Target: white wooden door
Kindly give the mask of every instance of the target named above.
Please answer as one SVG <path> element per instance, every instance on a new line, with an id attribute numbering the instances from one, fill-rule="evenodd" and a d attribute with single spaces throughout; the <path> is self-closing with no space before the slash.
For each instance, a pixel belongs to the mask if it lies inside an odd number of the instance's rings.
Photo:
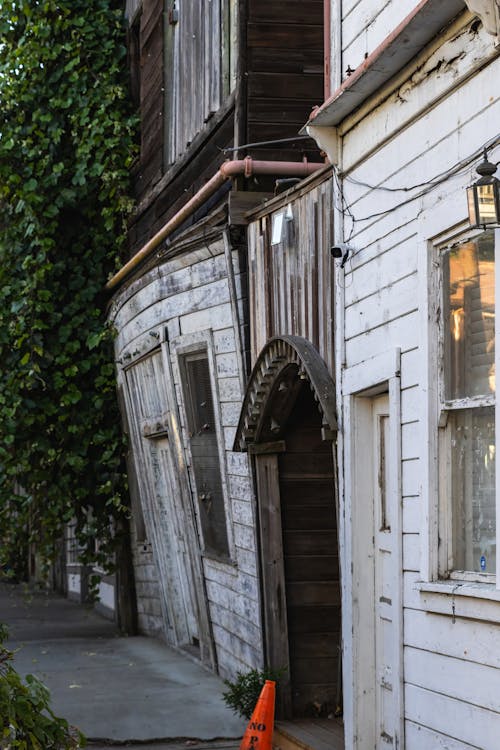
<path id="1" fill-rule="evenodd" d="M 147 534 L 152 543 L 160 587 L 162 610 L 168 642 L 196 652 L 200 639 L 195 577 L 191 556 L 196 554 L 198 550 L 189 550 L 186 544 L 188 518 L 184 507 L 177 474 L 172 457 L 172 447 L 168 435 L 167 425 L 168 405 L 165 389 L 165 375 L 161 353 L 159 348 L 127 369 L 126 373 L 132 443 L 138 467 L 139 483 Z M 152 425 L 165 423 L 165 430 L 153 435 L 146 428 Z"/>
<path id="2" fill-rule="evenodd" d="M 177 483 L 177 479 L 171 455 L 169 441 L 166 437 L 152 443 L 151 450 L 155 455 L 158 468 L 157 496 L 163 518 L 163 532 L 167 538 L 163 540 L 169 561 L 171 588 L 177 633 L 177 644 L 184 646 L 195 646 L 199 644 L 199 630 L 192 568 L 186 542 L 186 523 L 183 510 L 180 506 L 181 495 Z"/>
<path id="3" fill-rule="evenodd" d="M 398 583 L 398 565 L 395 550 L 395 535 L 397 527 L 397 512 L 398 494 L 395 479 L 396 475 L 391 431 L 395 427 L 391 423 L 388 393 L 372 400 L 372 437 L 373 455 L 372 462 L 373 512 L 374 570 L 374 599 L 375 693 L 376 749 L 396 747 L 395 741 L 398 725 L 396 692 L 399 688 L 396 660 L 396 650 L 398 642 L 398 634 L 394 624 L 396 595 Z"/>

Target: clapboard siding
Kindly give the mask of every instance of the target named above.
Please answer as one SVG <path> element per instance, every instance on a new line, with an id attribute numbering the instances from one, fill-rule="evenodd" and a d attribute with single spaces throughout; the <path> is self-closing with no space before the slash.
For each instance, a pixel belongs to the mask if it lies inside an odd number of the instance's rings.
<path id="1" fill-rule="evenodd" d="M 349 65 L 352 70 L 360 65 L 368 54 L 372 53 L 376 48 L 395 27 L 412 11 L 416 4 L 415 0 L 353 0 L 342 4 L 342 66 L 344 74 Z"/>
<path id="2" fill-rule="evenodd" d="M 150 351 L 162 352 L 165 329 L 169 334 L 169 366 L 151 373 L 146 395 L 137 384 L 133 389 L 139 414 L 133 448 L 138 453 L 139 475 L 143 500 L 149 510 L 148 525 L 154 535 L 158 526 L 153 523 L 155 489 L 149 486 L 153 480 L 145 452 L 140 447 L 145 439 L 139 434 L 140 420 L 172 409 L 171 397 L 176 400 L 178 441 L 171 439 L 172 452 L 178 453 L 179 481 L 186 487 L 196 488 L 187 427 L 180 360 L 184 352 L 207 347 L 212 371 L 219 451 L 231 557 L 229 562 L 215 560 L 204 554 L 201 564 L 203 579 L 197 583 L 205 588 L 207 608 L 219 669 L 226 676 L 234 676 L 237 669 L 247 670 L 261 664 L 262 644 L 261 640 L 254 515 L 252 501 L 253 493 L 247 457 L 231 452 L 242 399 L 241 356 L 237 346 L 236 325 L 228 275 L 227 258 L 221 231 L 211 230 L 210 238 L 203 239 L 205 232 L 202 227 L 199 242 L 191 241 L 189 252 L 166 261 L 132 282 L 117 295 L 110 310 L 110 319 L 116 328 L 116 358 L 130 373 L 151 357 Z M 244 258 L 236 248 L 231 255 L 234 263 L 236 302 L 241 314 L 246 293 L 243 270 Z M 141 590 L 141 621 L 147 627 L 156 605 L 147 601 L 144 586 Z M 136 556 L 140 554 L 140 545 L 136 545 Z"/>
<path id="3" fill-rule="evenodd" d="M 406 750 L 422 750 L 422 748 L 432 748 L 432 750 L 482 750 L 477 744 L 473 745 L 456 740 L 444 735 L 435 732 L 423 726 L 407 721 L 405 728 L 405 746 Z"/>
<path id="4" fill-rule="evenodd" d="M 417 385 L 420 381 L 423 364 L 421 353 L 417 347 L 415 349 L 404 352 L 401 357 L 401 389 L 403 390 Z"/>
<path id="5" fill-rule="evenodd" d="M 386 285 L 380 287 L 374 292 L 346 306 L 346 328 L 349 338 L 353 338 L 378 327 L 387 325 L 393 320 L 414 311 L 416 303 L 417 283 L 417 273 L 412 273 L 390 284 L 390 278 L 386 280 Z"/>
<path id="6" fill-rule="evenodd" d="M 412 420 L 405 414 L 405 423 L 403 422 L 401 426 L 402 460 L 416 459 L 419 455 L 421 450 L 421 445 L 419 428 L 420 424 L 418 420 Z"/>
<path id="7" fill-rule="evenodd" d="M 419 342 L 419 321 L 418 309 L 415 308 L 399 318 L 395 319 L 389 323 L 381 325 L 377 328 L 368 330 L 361 335 L 353 338 L 346 335 L 346 363 L 350 367 L 378 354 L 399 347 L 403 349 L 414 349 Z M 415 304 L 416 300 L 409 300 L 410 304 Z"/>
<path id="8" fill-rule="evenodd" d="M 403 499 L 403 533 L 413 533 L 417 534 L 420 533 L 422 511 L 419 494 L 414 496 L 408 496 Z"/>
<path id="9" fill-rule="evenodd" d="M 138 629 L 143 635 L 157 636 L 162 634 L 162 621 L 159 586 L 157 572 L 150 544 L 144 541 L 138 542 L 134 523 L 132 523 L 132 543 L 134 574 L 137 602 Z"/>
<path id="10" fill-rule="evenodd" d="M 499 713 L 498 693 L 494 687 L 499 685 L 500 673 L 498 669 L 469 661 L 410 647 L 405 647 L 405 679 L 407 683 L 440 693 L 451 698 L 459 698 L 469 704 L 487 709 L 495 713 Z"/>
<path id="11" fill-rule="evenodd" d="M 497 137 L 500 106 L 498 91 L 498 61 L 493 62 L 493 44 L 481 27 L 471 27 L 471 16 L 465 13 L 406 70 L 398 74 L 372 107 L 359 111 L 339 126 L 343 137 L 343 195 L 349 210 L 345 216 L 345 235 L 354 249 L 343 273 L 345 366 L 359 366 L 398 347 L 401 351 L 401 445 L 402 559 L 403 611 L 405 748 L 412 750 L 431 748 L 457 750 L 497 748 L 500 725 L 498 690 L 500 684 L 498 602 L 425 590 L 421 583 L 428 547 L 427 515 L 436 505 L 437 477 L 432 476 L 434 457 L 428 454 L 427 435 L 429 414 L 428 381 L 434 362 L 428 362 L 426 305 L 430 287 L 428 275 L 436 270 L 431 258 L 423 273 L 421 265 L 427 243 L 466 220 L 465 186 L 473 181 L 475 161 L 447 178 L 446 172 L 475 153 L 486 140 Z M 343 3 L 343 67 L 356 65 L 416 4 L 369 1 Z"/>
<path id="12" fill-rule="evenodd" d="M 498 680 L 500 667 L 500 628 L 492 629 L 487 623 L 479 621 L 472 622 L 457 618 L 450 629 L 449 618 L 439 614 L 413 610 L 406 612 L 405 639 L 407 646 L 412 647 L 416 650 L 439 654 L 465 662 L 472 662 L 478 666 L 484 665 L 491 668 L 490 673 L 496 674 Z M 498 694 L 496 707 L 498 711 Z"/>
<path id="13" fill-rule="evenodd" d="M 410 127 L 415 120 L 433 121 L 433 107 L 452 90 L 460 97 L 458 83 L 465 82 L 473 70 L 480 77 L 480 69 L 487 64 L 495 54 L 488 35 L 482 26 L 478 28 L 471 14 L 465 13 L 421 53 L 410 66 L 396 75 L 382 104 L 377 102 L 370 114 L 371 127 L 367 131 L 356 116 L 350 118 L 343 124 L 342 129 L 348 130 L 352 138 L 353 153 L 358 160 L 377 149 L 382 142 L 405 127 Z M 439 123 L 436 118 L 436 142 L 440 141 L 439 134 L 446 123 Z M 418 144 L 408 142 L 409 154 L 413 153 Z"/>
<path id="14" fill-rule="evenodd" d="M 482 750 L 497 750 L 500 733 L 500 714 L 472 705 L 462 700 L 458 700 L 408 683 L 405 690 L 406 714 L 407 718 L 415 723 L 430 727 L 436 732 L 467 743 Z"/>

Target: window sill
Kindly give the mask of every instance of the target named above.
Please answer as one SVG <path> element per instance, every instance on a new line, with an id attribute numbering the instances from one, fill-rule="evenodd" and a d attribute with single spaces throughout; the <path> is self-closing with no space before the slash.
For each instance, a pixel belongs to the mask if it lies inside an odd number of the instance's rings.
<path id="1" fill-rule="evenodd" d="M 465 618 L 481 620 L 487 622 L 500 624 L 500 591 L 496 588 L 494 583 L 477 583 L 446 580 L 447 581 L 417 582 L 415 586 L 420 595 L 421 603 L 424 609 L 432 613 L 447 615 L 453 618 Z"/>

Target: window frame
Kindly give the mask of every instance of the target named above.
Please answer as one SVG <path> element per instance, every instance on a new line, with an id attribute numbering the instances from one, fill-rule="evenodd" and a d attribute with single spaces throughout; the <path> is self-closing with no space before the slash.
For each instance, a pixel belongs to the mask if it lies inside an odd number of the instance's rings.
<path id="1" fill-rule="evenodd" d="M 469 396 L 452 399 L 446 398 L 446 317 L 444 313 L 446 290 L 445 286 L 444 259 L 446 253 L 460 245 L 476 239 L 484 234 L 483 230 L 469 230 L 450 240 L 434 244 L 432 249 L 437 255 L 437 261 L 434 265 L 438 276 L 437 292 L 434 303 L 438 312 L 437 341 L 436 353 L 437 357 L 437 431 L 438 505 L 437 509 L 438 519 L 437 579 L 442 581 L 448 579 L 455 582 L 488 584 L 500 588 L 499 530 L 500 508 L 500 458 L 499 451 L 495 449 L 495 457 L 496 569 L 495 573 L 485 573 L 459 569 L 453 566 L 452 482 L 450 415 L 460 411 L 472 412 L 483 407 L 494 407 L 495 443 L 500 424 L 499 401 L 494 393 L 483 396 Z M 500 295 L 500 271 L 496 266 L 496 262 L 500 253 L 500 230 L 493 230 L 493 237 L 495 262 L 495 311 Z M 500 358 L 500 345 L 495 345 L 495 372 L 499 372 Z M 495 343 L 500 339 L 500 321 L 495 314 Z"/>
<path id="2" fill-rule="evenodd" d="M 227 472 L 226 455 L 226 441 L 221 419 L 217 369 L 212 330 L 206 330 L 177 336 L 170 341 L 170 349 L 174 374 L 175 387 L 180 410 L 181 424 L 183 435 L 183 447 L 186 452 L 193 504 L 201 547 L 203 557 L 215 564 L 219 564 L 222 569 L 231 571 L 235 570 L 235 554 L 233 520 Z M 184 369 L 183 362 L 185 358 L 204 354 L 207 358 L 212 394 L 212 400 L 218 451 L 223 506 L 226 524 L 227 545 L 228 549 L 227 554 L 218 554 L 206 547 L 203 528 L 196 500 L 197 495 L 190 441 L 187 422 L 188 412 L 182 380 L 184 376 Z"/>

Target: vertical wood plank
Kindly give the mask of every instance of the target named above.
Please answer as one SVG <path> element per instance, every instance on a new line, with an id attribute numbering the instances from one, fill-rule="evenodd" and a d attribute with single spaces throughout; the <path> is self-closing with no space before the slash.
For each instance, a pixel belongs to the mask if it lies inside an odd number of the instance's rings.
<path id="1" fill-rule="evenodd" d="M 286 609 L 284 563 L 283 554 L 281 512 L 280 503 L 278 458 L 277 454 L 261 454 L 255 456 L 255 464 L 261 539 L 261 551 L 265 621 L 265 642 L 267 646 L 267 663 L 273 668 L 280 669 L 289 665 L 288 642 L 288 630 Z M 287 675 L 281 682 L 278 690 L 281 707 L 285 716 L 291 715 L 291 700 L 289 679 Z"/>

